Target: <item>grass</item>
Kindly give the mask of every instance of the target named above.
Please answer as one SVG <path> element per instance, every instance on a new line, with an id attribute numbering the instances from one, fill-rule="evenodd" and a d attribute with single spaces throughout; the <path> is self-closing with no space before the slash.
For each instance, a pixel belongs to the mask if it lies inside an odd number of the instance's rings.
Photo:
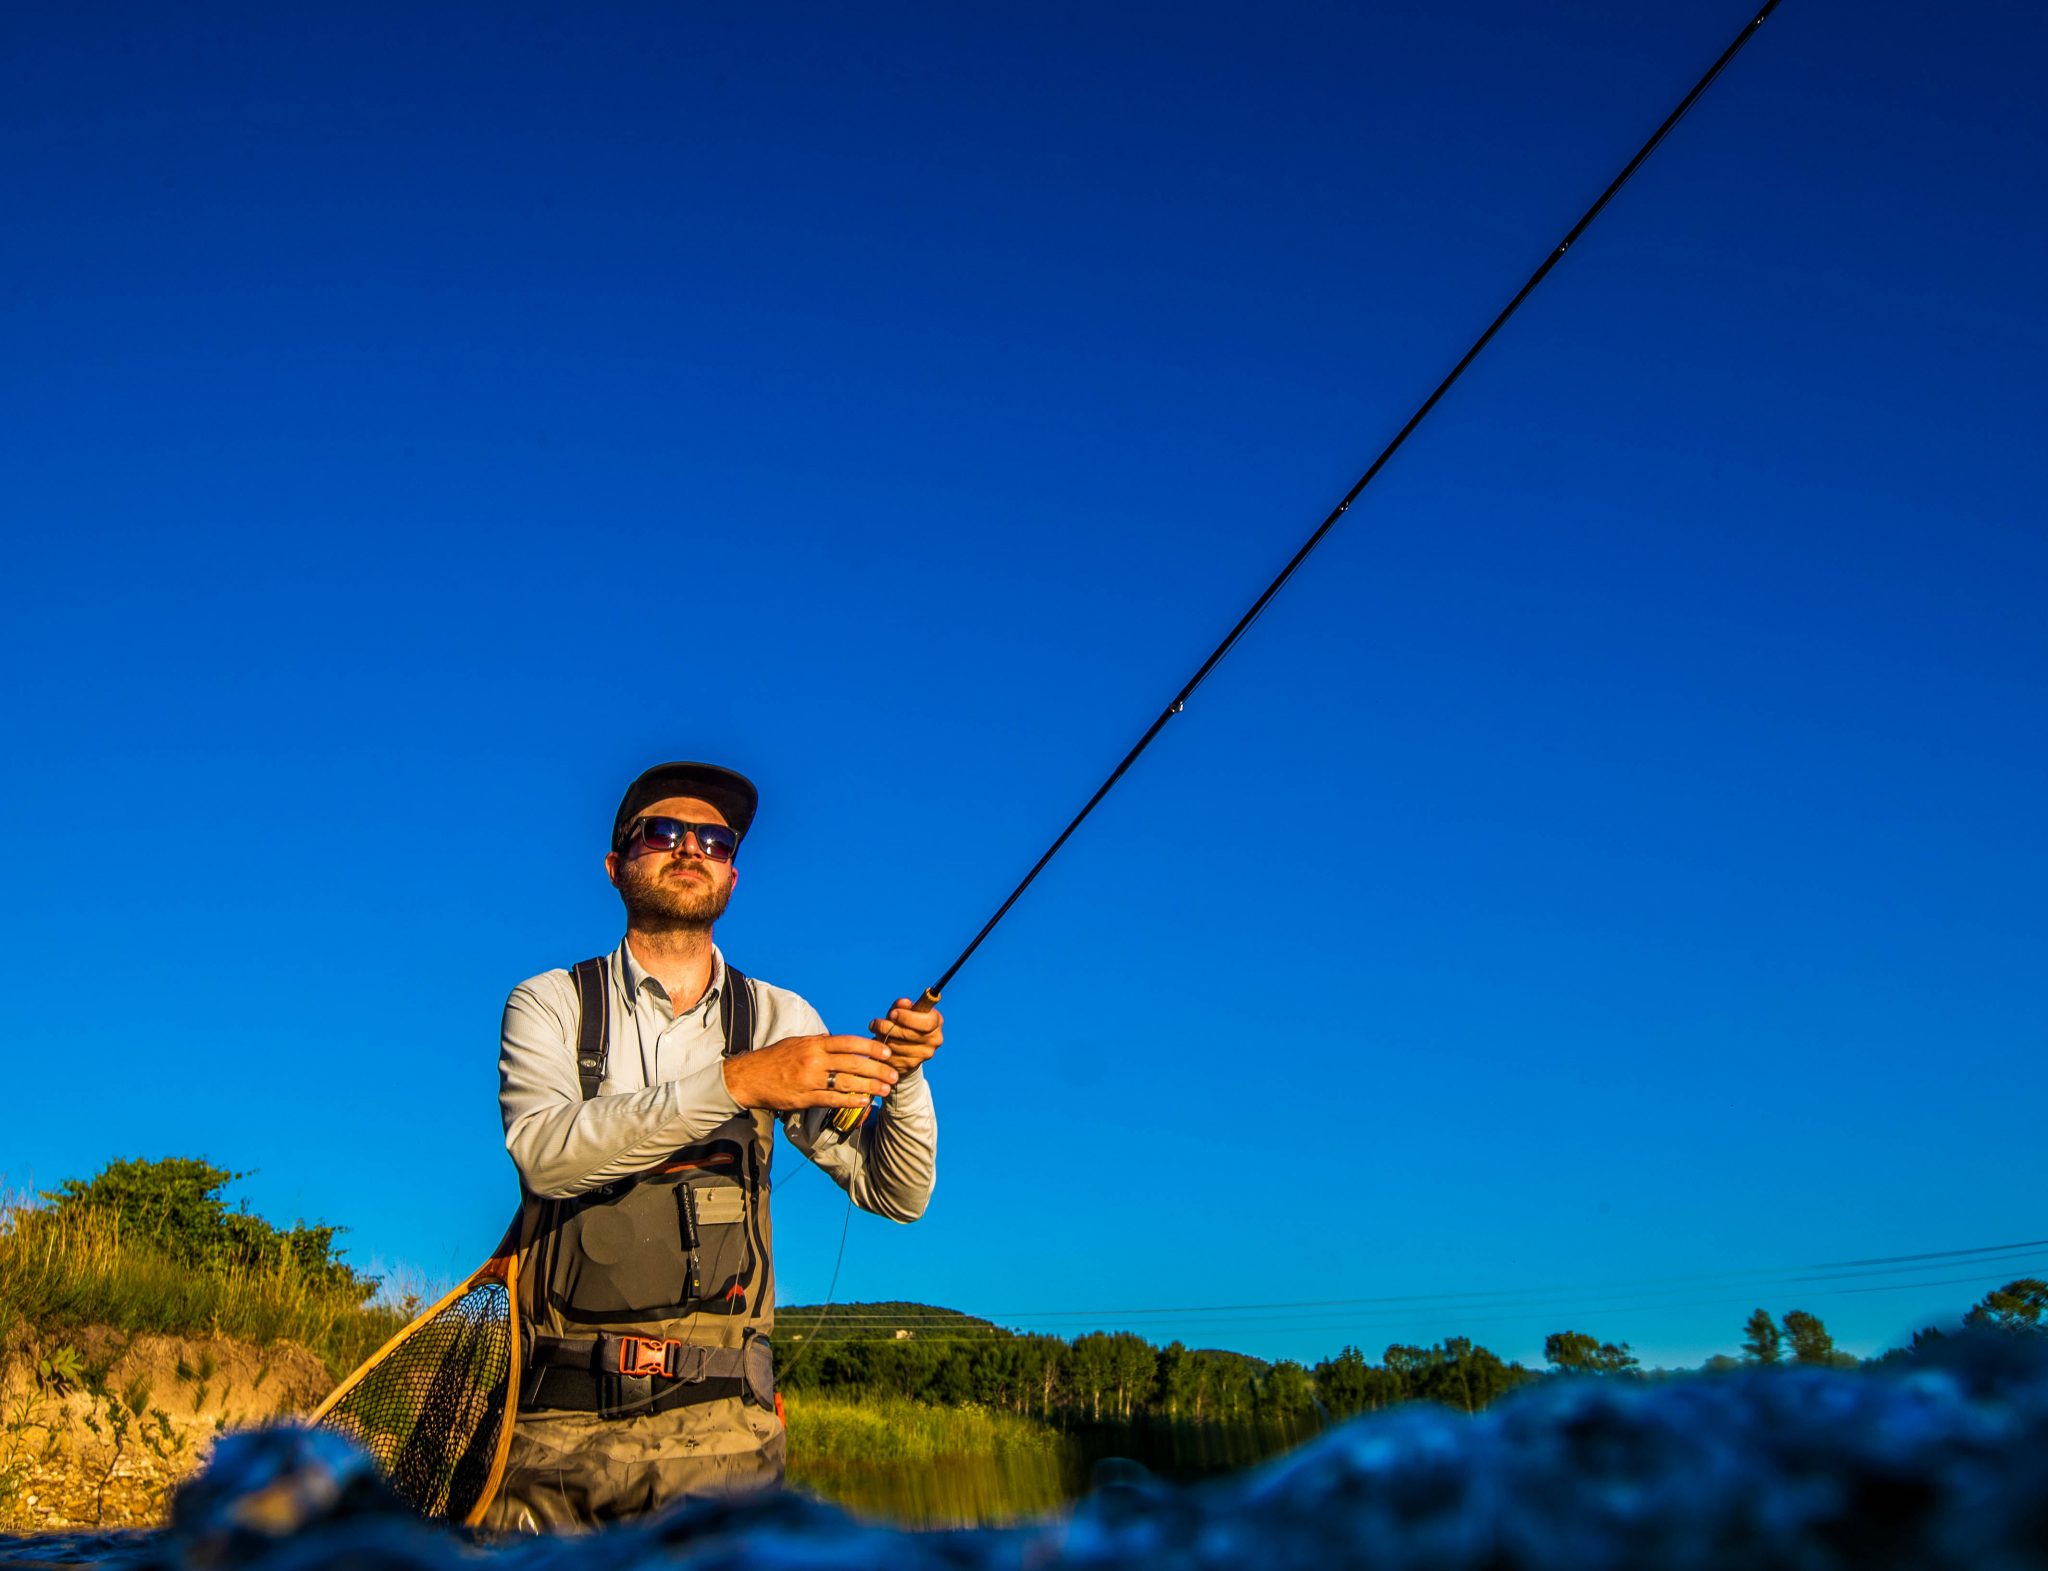
<path id="1" fill-rule="evenodd" d="M 320 1283 L 289 1258 L 263 1270 L 200 1271 L 123 1238 L 113 1218 L 91 1211 L 66 1215 L 18 1202 L 0 1207 L 0 1338 L 24 1323 L 39 1330 L 99 1324 L 123 1331 L 192 1336 L 224 1336 L 263 1346 L 290 1339 L 318 1355 L 337 1376 L 354 1367 L 405 1322 L 404 1310 L 382 1305 L 365 1306 L 348 1293 Z"/>
<path id="2" fill-rule="evenodd" d="M 857 1401 L 822 1395 L 785 1393 L 790 1454 L 804 1463 L 832 1466 L 896 1463 L 938 1464 L 970 1459 L 1057 1458 L 1064 1454 L 1065 1438 L 1047 1426 L 1021 1416 L 975 1407 L 936 1407 L 901 1398 L 880 1398 Z"/>
<path id="3" fill-rule="evenodd" d="M 1044 1517 L 1061 1509 L 1074 1494 L 1080 1473 L 1072 1440 L 1046 1425 L 1014 1414 L 973 1407 L 934 1407 L 896 1396 L 859 1401 L 827 1395 L 785 1393 L 789 1440 L 789 1481 L 794 1487 L 833 1501 L 858 1517 L 920 1528 L 1010 1523 Z"/>

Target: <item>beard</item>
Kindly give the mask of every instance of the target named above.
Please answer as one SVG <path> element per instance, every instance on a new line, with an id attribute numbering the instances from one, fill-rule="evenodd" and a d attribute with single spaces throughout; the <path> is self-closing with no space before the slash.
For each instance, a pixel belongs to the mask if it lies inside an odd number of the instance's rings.
<path id="1" fill-rule="evenodd" d="M 727 909 L 733 885 L 704 870 L 704 864 L 642 856 L 621 863 L 617 886 L 627 912 L 630 926 L 643 931 L 685 932 L 696 931 L 708 932 Z"/>

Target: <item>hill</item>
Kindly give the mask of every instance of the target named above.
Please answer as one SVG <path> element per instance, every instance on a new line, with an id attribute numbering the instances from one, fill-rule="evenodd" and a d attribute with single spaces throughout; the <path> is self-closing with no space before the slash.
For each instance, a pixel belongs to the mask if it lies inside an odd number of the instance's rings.
<path id="1" fill-rule="evenodd" d="M 778 1305 L 775 1340 L 793 1343 L 801 1341 L 898 1340 L 951 1337 L 984 1340 L 1017 1335 L 991 1321 L 956 1310 L 910 1301 L 874 1301 L 826 1305 Z"/>

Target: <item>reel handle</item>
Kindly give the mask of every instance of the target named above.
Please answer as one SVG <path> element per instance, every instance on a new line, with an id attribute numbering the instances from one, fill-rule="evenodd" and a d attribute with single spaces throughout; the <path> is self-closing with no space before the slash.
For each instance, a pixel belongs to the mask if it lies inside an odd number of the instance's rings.
<path id="1" fill-rule="evenodd" d="M 829 1125 L 843 1135 L 849 1134 L 860 1126 L 866 1119 L 873 1105 L 869 1103 L 856 1108 L 835 1108 Z M 933 987 L 927 987 L 911 1007 L 920 1013 L 934 1009 L 940 1001 L 940 995 Z"/>

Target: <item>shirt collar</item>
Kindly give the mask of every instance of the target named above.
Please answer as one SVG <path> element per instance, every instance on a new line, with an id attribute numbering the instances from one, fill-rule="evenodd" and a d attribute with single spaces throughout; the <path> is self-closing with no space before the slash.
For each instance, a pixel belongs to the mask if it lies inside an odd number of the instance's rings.
<path id="1" fill-rule="evenodd" d="M 623 981 L 625 993 L 629 1001 L 636 1002 L 643 988 L 650 985 L 665 998 L 666 994 L 660 983 L 640 963 L 626 940 L 622 939 L 613 957 Z M 713 967 L 710 982 L 703 997 L 690 1012 L 705 1011 L 720 997 L 724 984 L 726 967 L 721 950 L 714 944 L 712 948 Z"/>

